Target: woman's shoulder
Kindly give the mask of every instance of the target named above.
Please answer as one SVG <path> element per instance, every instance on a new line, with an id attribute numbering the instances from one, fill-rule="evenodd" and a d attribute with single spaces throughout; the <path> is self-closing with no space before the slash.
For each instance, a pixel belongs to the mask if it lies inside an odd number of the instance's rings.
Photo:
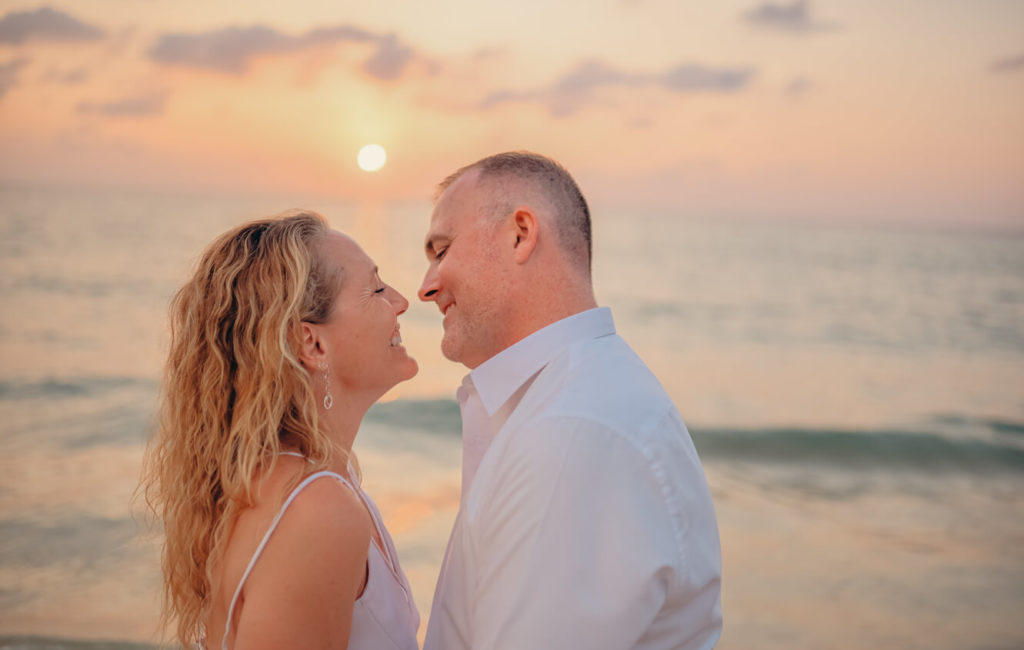
<path id="1" fill-rule="evenodd" d="M 369 539 L 373 526 L 370 516 L 355 489 L 337 474 L 326 472 L 316 472 L 301 478 L 286 496 L 281 507 L 279 530 L 294 529 L 298 532 L 315 530 L 318 536 L 327 538 L 334 543 L 352 539 L 364 542 Z"/>
<path id="2" fill-rule="evenodd" d="M 289 491 L 276 516 L 276 527 L 271 534 L 250 580 L 254 587 L 267 580 L 273 584 L 282 584 L 287 573 L 289 580 L 307 580 L 316 582 L 338 573 L 353 573 L 356 579 L 361 578 L 369 547 L 373 526 L 372 520 L 355 491 L 335 475 L 323 473 L 304 477 Z"/>
<path id="3" fill-rule="evenodd" d="M 328 474 L 309 474 L 306 462 L 297 458 L 294 463 L 280 462 L 261 484 L 255 504 L 240 514 L 232 530 L 224 556 L 213 570 L 216 596 L 212 620 L 224 621 L 235 593 L 239 594 L 239 606 L 255 617 L 273 619 L 281 612 L 281 593 L 297 594 L 295 601 L 308 609 L 312 600 L 344 607 L 349 605 L 334 602 L 337 597 L 354 599 L 362 587 L 373 524 L 357 493 L 336 476 Z"/>
<path id="4" fill-rule="evenodd" d="M 240 548 L 248 561 L 261 538 L 269 534 L 261 562 L 272 564 L 277 556 L 287 558 L 296 549 L 307 555 L 326 556 L 327 560 L 340 554 L 365 556 L 373 528 L 373 523 L 356 490 L 339 475 L 328 472 L 310 472 L 306 459 L 281 457 L 259 487 L 257 501 L 249 512 L 243 513 L 238 524 L 245 539 Z"/>

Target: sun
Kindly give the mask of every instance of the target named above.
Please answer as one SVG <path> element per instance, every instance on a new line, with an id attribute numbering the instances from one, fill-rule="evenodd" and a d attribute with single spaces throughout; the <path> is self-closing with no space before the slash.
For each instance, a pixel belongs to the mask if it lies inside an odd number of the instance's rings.
<path id="1" fill-rule="evenodd" d="M 385 164 L 388 157 L 385 150 L 382 146 L 375 144 L 369 144 L 360 149 L 357 159 L 358 166 L 363 170 L 369 172 L 375 172 L 381 169 Z"/>

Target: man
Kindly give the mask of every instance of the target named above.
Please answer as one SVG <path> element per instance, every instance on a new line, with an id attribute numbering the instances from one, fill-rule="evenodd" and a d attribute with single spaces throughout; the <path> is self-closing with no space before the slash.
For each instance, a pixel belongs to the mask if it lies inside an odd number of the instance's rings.
<path id="1" fill-rule="evenodd" d="M 425 243 L 429 264 L 419 297 L 436 303 L 443 315 L 442 353 L 471 369 L 457 393 L 463 420 L 463 479 L 461 503 L 435 593 L 424 650 L 704 649 L 713 647 L 721 632 L 720 578 L 721 561 L 717 526 L 708 487 L 696 452 L 678 412 L 653 375 L 615 331 L 608 308 L 597 308 L 591 283 L 590 211 L 574 180 L 558 163 L 534 153 L 517 152 L 494 155 L 458 170 L 441 184 Z"/>

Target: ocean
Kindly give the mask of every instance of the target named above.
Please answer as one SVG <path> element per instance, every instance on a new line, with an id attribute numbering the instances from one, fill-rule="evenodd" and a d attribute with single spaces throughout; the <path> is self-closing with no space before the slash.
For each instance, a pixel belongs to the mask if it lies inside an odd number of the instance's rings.
<path id="1" fill-rule="evenodd" d="M 800 220 L 716 219 L 699 215 L 638 213 L 594 206 L 594 275 L 598 301 L 612 308 L 618 330 L 657 374 L 684 416 L 704 463 L 718 513 L 724 560 L 723 599 L 725 626 L 720 648 L 1024 648 L 1024 370 L 1024 231 Z M 401 320 L 404 343 L 421 367 L 418 377 L 396 388 L 367 415 L 355 445 L 367 489 L 379 504 L 398 548 L 424 622 L 459 494 L 459 414 L 452 395 L 465 371 L 439 355 L 440 315 L 414 298 L 426 264 L 421 245 L 429 213 L 428 202 L 376 204 L 293 197 L 184 196 L 149 192 L 0 188 L 0 592 L 0 648 L 150 648 L 158 644 L 158 541 L 134 492 L 145 442 L 151 433 L 161 366 L 167 348 L 166 305 L 210 239 L 239 222 L 294 207 L 314 208 L 362 244 L 389 281 L 413 303 Z"/>

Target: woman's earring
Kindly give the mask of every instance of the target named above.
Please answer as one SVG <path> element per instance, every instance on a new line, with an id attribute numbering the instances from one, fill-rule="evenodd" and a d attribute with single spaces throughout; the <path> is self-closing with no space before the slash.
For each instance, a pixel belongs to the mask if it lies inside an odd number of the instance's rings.
<path id="1" fill-rule="evenodd" d="M 325 361 L 321 361 L 318 367 L 322 373 L 325 386 L 325 395 L 323 399 L 323 405 L 326 410 L 330 410 L 333 405 L 333 397 L 330 391 L 330 380 L 329 367 Z"/>

